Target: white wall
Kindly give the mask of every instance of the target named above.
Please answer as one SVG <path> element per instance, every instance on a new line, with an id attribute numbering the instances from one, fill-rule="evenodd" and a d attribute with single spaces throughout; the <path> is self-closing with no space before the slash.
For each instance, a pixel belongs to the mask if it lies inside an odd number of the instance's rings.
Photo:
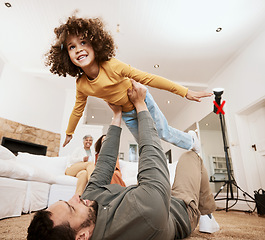
<path id="1" fill-rule="evenodd" d="M 248 180 L 245 173 L 248 171 L 242 160 L 241 149 L 241 145 L 238 136 L 238 131 L 244 132 L 244 129 L 237 129 L 236 120 L 237 114 L 243 109 L 265 96 L 265 69 L 264 65 L 265 61 L 265 31 L 264 30 L 248 45 L 230 61 L 230 62 L 211 82 L 208 90 L 210 91 L 215 87 L 222 87 L 226 89 L 222 97 L 226 102 L 224 108 L 228 132 L 228 136 L 230 144 L 231 155 L 235 172 L 235 176 L 238 184 L 240 186 L 246 191 L 253 195 L 253 188 L 247 184 Z M 179 129 L 184 130 L 190 126 L 195 122 L 200 120 L 212 111 L 214 98 L 206 99 L 201 103 L 190 103 L 188 107 L 179 114 L 171 124 Z M 178 148 L 172 153 L 178 155 Z M 255 177 L 255 172 L 249 174 Z"/>
<path id="2" fill-rule="evenodd" d="M 0 117 L 27 125 L 58 133 L 60 132 L 61 126 L 63 109 L 65 98 L 65 91 L 58 88 L 49 81 L 41 80 L 26 73 L 22 72 L 8 64 L 5 64 L 0 77 Z"/>
<path id="3" fill-rule="evenodd" d="M 0 57 L 0 80 L 1 78 L 2 71 L 3 69 L 5 64 L 3 59 Z"/>
<path id="4" fill-rule="evenodd" d="M 72 139 L 68 145 L 67 145 L 63 148 L 62 146 L 64 142 L 66 134 L 65 132 L 67 128 L 70 115 L 74 106 L 75 102 L 75 90 L 73 89 L 69 89 L 67 90 L 66 91 L 66 95 L 63 112 L 60 131 L 61 135 L 61 141 L 59 154 L 60 156 L 64 156 L 71 155 L 74 150 L 78 147 L 83 146 L 83 137 L 88 134 L 92 136 L 94 139 L 92 147 L 94 150 L 94 145 L 96 141 L 103 133 L 103 126 L 95 125 L 89 125 L 83 124 L 84 120 L 82 116 L 77 126 L 74 134 Z"/>
<path id="5" fill-rule="evenodd" d="M 222 139 L 222 135 L 221 131 L 213 131 L 201 130 L 200 132 L 200 136 L 202 151 L 202 157 L 204 161 L 204 164 L 209 174 L 209 176 L 213 174 L 212 170 L 213 170 L 211 165 L 210 162 L 210 157 L 213 156 L 225 156 L 224 151 L 223 143 Z"/>

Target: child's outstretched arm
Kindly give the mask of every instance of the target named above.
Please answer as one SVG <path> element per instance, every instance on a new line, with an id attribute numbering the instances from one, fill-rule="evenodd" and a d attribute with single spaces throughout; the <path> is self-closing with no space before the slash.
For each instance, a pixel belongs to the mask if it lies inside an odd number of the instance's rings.
<path id="1" fill-rule="evenodd" d="M 113 65 L 117 70 L 116 72 L 120 75 L 124 77 L 127 77 L 141 83 L 142 84 L 150 86 L 156 88 L 164 90 L 169 91 L 180 96 L 185 97 L 189 100 L 200 102 L 202 98 L 212 96 L 212 93 L 202 92 L 197 92 L 190 90 L 189 89 L 163 77 L 156 75 L 144 72 L 132 67 L 131 66 L 120 61 L 116 59 L 114 59 L 113 61 L 112 59 Z"/>
<path id="2" fill-rule="evenodd" d="M 204 92 L 199 92 L 193 91 L 189 89 L 188 90 L 188 91 L 185 97 L 189 100 L 200 102 L 201 102 L 201 98 L 208 97 L 212 96 L 213 95 L 212 93 Z"/>

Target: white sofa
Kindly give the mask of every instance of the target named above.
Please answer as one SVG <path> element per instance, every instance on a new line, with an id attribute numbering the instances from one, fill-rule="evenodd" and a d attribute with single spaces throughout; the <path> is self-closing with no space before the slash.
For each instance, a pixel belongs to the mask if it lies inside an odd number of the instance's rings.
<path id="1" fill-rule="evenodd" d="M 23 213 L 26 213 L 44 209 L 58 200 L 69 200 L 74 195 L 77 181 L 76 177 L 67 176 L 64 174 L 68 157 L 50 157 L 25 153 L 18 153 L 18 157 L 7 149 L 0 145 L 0 215 L 0 219 L 8 217 L 19 216 Z M 120 160 L 120 165 L 122 176 L 126 186 L 137 184 L 137 175 L 138 163 Z M 169 164 L 170 178 L 171 185 L 173 184 L 176 166 L 176 162 L 172 164 Z"/>

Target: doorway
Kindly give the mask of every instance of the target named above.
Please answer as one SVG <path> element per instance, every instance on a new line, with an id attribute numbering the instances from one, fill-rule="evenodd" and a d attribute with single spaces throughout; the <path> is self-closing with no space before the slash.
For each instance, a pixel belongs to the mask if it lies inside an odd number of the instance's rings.
<path id="1" fill-rule="evenodd" d="M 265 126 L 265 97 L 259 101 L 246 109 L 240 112 L 237 117 L 238 132 L 240 148 L 242 153 L 242 161 L 244 166 L 248 187 L 250 193 L 261 188 L 265 189 Z"/>

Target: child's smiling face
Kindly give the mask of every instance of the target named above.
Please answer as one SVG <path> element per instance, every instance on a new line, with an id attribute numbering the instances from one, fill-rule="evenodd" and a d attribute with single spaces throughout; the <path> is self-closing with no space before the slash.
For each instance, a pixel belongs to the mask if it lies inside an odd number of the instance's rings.
<path id="1" fill-rule="evenodd" d="M 66 43 L 68 53 L 70 58 L 74 65 L 78 66 L 84 70 L 84 68 L 91 67 L 96 63 L 95 58 L 95 54 L 93 49 L 91 45 L 87 39 L 84 39 L 80 36 L 73 35 L 69 35 L 67 38 Z"/>

